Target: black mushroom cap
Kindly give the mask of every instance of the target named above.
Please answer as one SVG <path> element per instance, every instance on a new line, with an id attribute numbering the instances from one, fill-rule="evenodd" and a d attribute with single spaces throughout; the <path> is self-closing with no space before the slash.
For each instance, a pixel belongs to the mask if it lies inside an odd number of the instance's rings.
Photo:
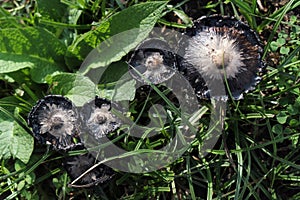
<path id="1" fill-rule="evenodd" d="M 134 51 L 129 61 L 129 70 L 131 75 L 137 80 L 143 83 L 148 83 L 148 81 L 154 84 L 158 84 L 163 82 L 171 78 L 175 74 L 176 64 L 176 58 L 167 42 L 163 40 L 156 38 L 149 38 L 142 42 Z"/>
<path id="2" fill-rule="evenodd" d="M 91 187 L 99 184 L 103 184 L 110 180 L 111 180 L 115 173 L 111 168 L 103 164 L 101 164 L 95 167 L 93 166 L 97 164 L 96 160 L 90 153 L 86 153 L 86 154 L 71 156 L 66 157 L 63 162 L 63 166 L 66 170 L 71 179 L 72 183 L 73 181 L 75 182 L 68 185 L 71 187 Z M 91 171 L 88 172 L 86 171 L 93 167 L 94 167 Z M 84 173 L 87 173 L 80 178 L 79 177 Z M 77 180 L 79 181 L 75 181 L 78 177 L 79 179 Z"/>
<path id="3" fill-rule="evenodd" d="M 80 110 L 81 129 L 81 133 L 80 138 L 84 144 L 87 140 L 87 136 L 92 138 L 96 140 L 98 140 L 115 131 L 120 127 L 121 123 L 121 122 L 112 112 L 112 106 L 111 102 L 105 99 L 96 96 L 95 99 L 83 105 L 83 106 Z"/>
<path id="4" fill-rule="evenodd" d="M 243 97 L 243 93 L 253 89 L 260 79 L 258 75 L 264 66 L 262 58 L 263 49 L 258 36 L 248 25 L 231 17 L 210 16 L 208 17 L 202 17 L 194 21 L 194 25 L 191 29 L 187 30 L 187 34 L 191 37 L 189 41 L 184 44 L 185 50 L 183 58 L 179 59 L 180 66 L 179 69 L 184 72 L 185 76 L 189 79 L 197 94 L 201 98 L 208 98 L 215 95 L 212 93 L 213 85 L 217 86 L 220 82 L 225 84 L 225 76 L 229 87 L 229 89 L 234 99 L 239 99 Z"/>
<path id="5" fill-rule="evenodd" d="M 78 127 L 77 125 L 78 113 L 76 108 L 70 100 L 60 95 L 49 95 L 41 99 L 40 99 L 32 109 L 28 116 L 28 124 L 32 129 L 33 135 L 39 143 L 45 144 L 47 143 L 51 145 L 54 149 L 59 150 L 67 150 L 77 145 L 78 144 L 74 144 L 75 138 L 78 138 Z"/>

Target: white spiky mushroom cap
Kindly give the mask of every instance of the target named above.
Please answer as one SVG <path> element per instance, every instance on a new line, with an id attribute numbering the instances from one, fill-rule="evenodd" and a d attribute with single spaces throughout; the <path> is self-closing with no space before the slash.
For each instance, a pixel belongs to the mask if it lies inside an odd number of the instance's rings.
<path id="1" fill-rule="evenodd" d="M 129 71 L 132 76 L 138 81 L 146 84 L 150 83 L 155 84 L 159 84 L 164 82 L 169 79 L 175 74 L 176 62 L 175 56 L 172 51 L 167 42 L 161 39 L 155 38 L 148 38 L 139 45 L 134 51 L 129 61 Z"/>
<path id="2" fill-rule="evenodd" d="M 88 141 L 92 139 L 97 141 L 109 134 L 117 130 L 121 125 L 121 120 L 111 112 L 111 102 L 105 99 L 96 96 L 94 100 L 88 102 L 81 108 L 80 112 L 81 126 L 82 124 L 81 130 L 82 134 L 80 136 L 82 141 L 87 145 Z M 93 138 L 88 138 L 91 137 Z"/>
<path id="3" fill-rule="evenodd" d="M 239 99 L 243 97 L 243 93 L 253 89 L 260 79 L 258 75 L 263 66 L 262 58 L 262 47 L 259 39 L 256 33 L 248 26 L 242 22 L 230 17 L 212 16 L 208 17 L 202 17 L 194 22 L 194 27 L 187 32 L 191 37 L 186 47 L 184 57 L 185 62 L 188 63 L 187 68 L 194 68 L 192 69 L 187 69 L 189 76 L 200 76 L 202 77 L 192 79 L 195 80 L 194 87 L 197 88 L 197 84 L 203 85 L 203 83 L 199 83 L 204 80 L 211 85 L 223 83 L 226 79 L 228 83 L 230 91 L 234 99 Z M 214 88 L 199 88 L 199 92 L 208 91 Z M 199 96 L 203 96 L 203 94 L 199 94 Z"/>
<path id="4" fill-rule="evenodd" d="M 58 150 L 66 150 L 72 148 L 76 145 L 72 139 L 78 136 L 78 130 L 77 123 L 78 115 L 77 110 L 75 106 L 70 100 L 63 96 L 59 95 L 48 95 L 38 101 L 31 111 L 28 116 L 28 124 L 32 129 L 34 137 L 41 143 L 49 144 Z"/>

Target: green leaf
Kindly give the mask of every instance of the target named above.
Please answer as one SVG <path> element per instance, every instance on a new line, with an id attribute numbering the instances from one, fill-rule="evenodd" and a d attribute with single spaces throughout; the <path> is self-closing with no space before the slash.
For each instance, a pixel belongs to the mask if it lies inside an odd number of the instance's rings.
<path id="1" fill-rule="evenodd" d="M 136 81 L 133 79 L 126 82 L 121 83 L 116 86 L 113 91 L 113 100 L 115 101 L 132 100 L 133 100 L 135 96 L 136 86 L 135 88 Z"/>
<path id="2" fill-rule="evenodd" d="M 84 76 L 80 74 L 68 73 L 61 73 L 50 77 L 47 83 L 52 84 L 52 88 L 51 92 L 54 94 L 59 94 L 63 95 L 67 97 L 77 106 L 81 106 L 88 101 L 95 98 L 95 95 L 98 93 L 96 85 L 87 77 Z"/>
<path id="3" fill-rule="evenodd" d="M 0 73 L 7 73 L 16 71 L 25 68 L 30 68 L 34 70 L 38 70 L 41 75 L 38 76 L 38 73 L 34 73 L 33 79 L 38 82 L 44 82 L 44 78 L 45 74 L 44 69 L 48 73 L 52 73 L 58 70 L 62 71 L 65 70 L 64 59 L 64 55 L 66 51 L 66 47 L 52 34 L 45 30 L 40 28 L 33 28 L 14 28 L 4 29 L 0 30 Z"/>
<path id="4" fill-rule="evenodd" d="M 168 2 L 148 2 L 134 5 L 117 13 L 107 20 L 101 23 L 99 27 L 92 31 L 86 33 L 79 37 L 75 44 L 69 47 L 66 57 L 67 65 L 71 68 L 78 67 L 88 54 L 102 42 L 107 39 L 117 34 L 123 33 L 123 34 L 119 35 L 113 39 L 106 42 L 106 45 L 101 47 L 109 47 L 110 50 L 98 48 L 94 53 L 99 60 L 96 61 L 101 65 L 97 67 L 107 66 L 108 64 L 119 60 L 144 39 L 145 39 L 154 26 L 157 20 L 161 17 L 163 10 Z M 136 29 L 133 31 L 129 31 L 129 30 Z M 127 31 L 127 34 L 122 32 Z"/>
<path id="5" fill-rule="evenodd" d="M 291 127 L 295 127 L 299 126 L 299 124 L 298 120 L 295 119 L 291 119 L 289 123 L 289 124 Z"/>
<path id="6" fill-rule="evenodd" d="M 272 132 L 274 132 L 274 133 L 279 135 L 283 133 L 283 129 L 282 125 L 278 124 L 274 125 L 272 128 Z"/>
<path id="7" fill-rule="evenodd" d="M 281 111 L 276 117 L 278 122 L 281 124 L 287 123 L 286 122 L 286 121 L 288 117 L 288 116 L 285 112 Z"/>
<path id="8" fill-rule="evenodd" d="M 293 15 L 291 16 L 290 17 L 290 21 L 292 24 L 296 22 L 297 22 L 297 16 Z"/>
<path id="9" fill-rule="evenodd" d="M 0 27 L 2 28 L 17 27 L 22 25 L 19 22 L 18 24 L 17 18 L 12 17 L 11 14 L 5 9 L 6 8 L 0 7 Z"/>
<path id="10" fill-rule="evenodd" d="M 48 0 L 39 0 L 35 1 L 37 2 L 38 13 L 40 14 L 43 19 L 49 19 L 47 20 L 57 21 L 61 22 L 66 16 L 68 10 L 68 6 L 60 2 L 62 1 L 58 0 L 51 0 L 51 2 L 50 4 Z"/>
<path id="11" fill-rule="evenodd" d="M 53 65 L 49 64 L 50 65 L 44 65 L 41 70 L 41 67 L 37 67 L 35 66 L 31 69 L 30 73 L 31 75 L 31 79 L 36 82 L 39 83 L 45 83 L 46 81 L 47 76 L 49 76 L 57 73 L 62 71 L 62 69 L 61 67 L 57 65 Z"/>
<path id="12" fill-rule="evenodd" d="M 193 24 L 193 22 L 188 15 L 181 10 L 176 9 L 175 8 L 173 12 L 184 22 L 184 23 L 190 25 L 188 26 L 192 26 Z"/>
<path id="13" fill-rule="evenodd" d="M 280 54 L 285 54 L 285 55 L 289 54 L 290 50 L 290 48 L 288 47 L 281 47 L 280 50 Z"/>
<path id="14" fill-rule="evenodd" d="M 64 4 L 59 0 L 51 0 L 50 4 L 48 0 L 37 0 L 37 12 L 35 16 L 36 18 L 38 15 L 39 25 L 40 26 L 42 26 L 53 33 L 58 37 L 61 39 L 64 39 L 62 35 L 68 30 L 63 27 L 59 25 L 66 23 L 64 24 L 68 27 L 70 17 L 69 15 L 70 10 L 66 4 Z"/>
<path id="15" fill-rule="evenodd" d="M 17 186 L 17 190 L 20 191 L 23 189 L 26 183 L 25 180 L 21 180 L 18 184 Z"/>
<path id="16" fill-rule="evenodd" d="M 283 46 L 286 42 L 287 41 L 283 38 L 278 38 L 277 41 L 278 45 Z"/>
<path id="17" fill-rule="evenodd" d="M 290 115 L 297 115 L 299 112 L 299 107 L 296 105 L 288 105 L 287 110 Z"/>
<path id="18" fill-rule="evenodd" d="M 2 112 L 0 112 L 0 160 L 3 159 L 7 159 L 11 158 L 11 157 L 20 159 L 22 162 L 26 163 L 29 161 L 31 154 L 33 150 L 33 143 L 34 145 L 33 137 L 29 134 L 13 119 Z M 15 112 L 19 112 L 17 110 L 17 108 Z"/>
<path id="19" fill-rule="evenodd" d="M 291 136 L 290 139 L 292 142 L 292 146 L 295 148 L 299 148 L 299 135 L 293 135 L 295 136 Z"/>
<path id="20" fill-rule="evenodd" d="M 128 73 L 128 65 L 127 63 L 122 61 L 118 61 L 118 62 L 113 63 L 106 68 L 101 77 L 100 84 L 103 84 L 116 82 L 121 79 L 121 78 L 124 74 Z"/>
<path id="21" fill-rule="evenodd" d="M 276 41 L 272 41 L 270 45 L 271 52 L 272 51 L 276 51 L 278 49 L 279 45 Z"/>

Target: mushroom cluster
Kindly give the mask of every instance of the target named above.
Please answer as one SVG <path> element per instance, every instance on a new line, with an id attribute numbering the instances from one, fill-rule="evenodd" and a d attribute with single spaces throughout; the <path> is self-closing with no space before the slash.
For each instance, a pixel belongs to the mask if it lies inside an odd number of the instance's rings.
<path id="1" fill-rule="evenodd" d="M 64 154 L 71 150 L 81 150 L 86 148 L 85 146 L 84 135 L 89 135 L 99 142 L 99 138 L 104 137 L 108 134 L 115 131 L 121 124 L 117 117 L 111 114 L 110 109 L 110 101 L 96 97 L 93 101 L 87 103 L 80 109 L 75 106 L 72 101 L 65 97 L 60 95 L 49 95 L 41 99 L 40 99 L 32 109 L 28 116 L 28 124 L 32 129 L 33 135 L 39 143 L 49 145 L 55 150 Z M 96 159 L 90 154 L 85 154 L 68 157 L 64 160 L 63 164 L 72 180 L 76 179 L 95 164 Z M 80 179 L 75 187 L 86 187 L 102 183 L 112 178 L 113 174 L 112 169 L 102 164 L 89 172 Z"/>
<path id="2" fill-rule="evenodd" d="M 256 33 L 247 25 L 231 17 L 211 16 L 200 18 L 194 22 L 194 26 L 186 31 L 186 35 L 190 36 L 188 40 L 180 43 L 178 49 L 183 49 L 183 53 L 179 57 L 165 40 L 153 38 L 145 40 L 134 50 L 129 61 L 129 73 L 140 83 L 160 84 L 176 76 L 176 70 L 182 73 L 193 87 L 199 99 L 219 96 L 213 90 L 218 87 L 220 83 L 226 85 L 227 90 L 225 96 L 230 96 L 234 99 L 241 99 L 244 93 L 253 89 L 260 79 L 258 73 L 263 69 L 262 55 L 263 49 Z M 112 113 L 110 101 L 96 97 L 78 110 L 69 99 L 59 95 L 49 95 L 38 101 L 29 114 L 28 119 L 28 124 L 32 129 L 33 135 L 39 143 L 51 145 L 56 150 L 65 152 L 78 148 L 85 149 L 86 136 L 99 143 L 103 137 L 119 129 L 122 121 Z M 71 178 L 74 180 L 95 164 L 95 159 L 90 153 L 66 158 L 64 165 Z M 80 183 L 88 186 L 107 181 L 113 176 L 113 170 L 103 165 L 99 165 L 81 178 Z"/>
<path id="3" fill-rule="evenodd" d="M 140 82 L 147 80 L 154 84 L 160 84 L 173 77 L 176 70 L 182 73 L 190 83 L 198 97 L 201 99 L 205 99 L 213 97 L 221 97 L 226 100 L 229 95 L 236 100 L 243 98 L 243 94 L 255 88 L 255 86 L 260 80 L 259 74 L 264 66 L 262 59 L 263 49 L 258 36 L 249 26 L 242 22 L 231 17 L 214 16 L 202 17 L 194 21 L 194 26 L 186 30 L 184 35 L 176 48 L 170 48 L 167 42 L 160 39 L 151 38 L 144 41 L 135 49 L 129 63 L 131 76 Z M 226 92 L 218 91 L 220 84 L 226 86 Z"/>

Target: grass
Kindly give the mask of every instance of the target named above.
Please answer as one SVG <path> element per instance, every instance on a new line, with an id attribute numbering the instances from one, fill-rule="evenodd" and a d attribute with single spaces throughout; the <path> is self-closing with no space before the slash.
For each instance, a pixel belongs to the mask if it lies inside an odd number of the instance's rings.
<path id="1" fill-rule="evenodd" d="M 70 152 L 66 155 L 55 152 L 45 145 L 34 143 L 30 130 L 26 123 L 27 115 L 37 100 L 50 93 L 71 95 L 68 83 L 75 83 L 74 75 L 88 52 L 103 38 L 112 37 L 104 30 L 110 30 L 106 23 L 116 23 L 123 30 L 132 23 L 141 23 L 132 20 L 139 17 L 129 12 L 132 18 L 127 18 L 129 22 L 120 21 L 126 16 L 127 9 L 141 9 L 135 7 L 140 1 L 108 1 L 104 0 L 84 1 L 55 0 L 51 6 L 47 6 L 46 0 L 26 1 L 2 1 L 0 11 L 0 38 L 3 45 L 0 49 L 0 138 L 1 159 L 0 172 L 0 199 L 175 199 L 300 199 L 300 150 L 299 146 L 300 126 L 300 80 L 299 43 L 300 39 L 299 14 L 300 2 L 292 0 L 283 5 L 277 5 L 267 0 L 260 1 L 266 10 L 262 10 L 256 1 L 227 0 L 205 1 L 187 1 L 177 4 L 168 1 L 167 6 L 158 4 L 147 7 L 155 12 L 155 26 L 180 30 L 192 26 L 189 17 L 195 18 L 208 14 L 221 14 L 231 15 L 246 22 L 258 33 L 265 48 L 263 56 L 266 65 L 261 81 L 255 90 L 247 93 L 242 101 L 228 100 L 222 136 L 205 157 L 200 156 L 203 137 L 207 134 L 211 104 L 207 102 L 202 118 L 198 119 L 198 134 L 184 154 L 168 165 L 156 171 L 136 174 L 118 171 L 111 181 L 89 189 L 67 187 L 71 180 L 61 164 L 65 156 L 82 154 L 81 151 Z M 135 119 L 145 119 L 147 108 L 153 104 L 163 100 L 169 111 L 167 115 L 169 124 L 160 127 L 164 136 L 147 139 L 131 137 L 127 135 L 111 135 L 113 141 L 126 150 L 135 150 L 116 158 L 154 152 L 166 144 L 180 125 L 177 107 L 166 98 L 168 93 L 159 87 L 153 87 L 151 95 L 145 91 L 144 101 L 134 100 L 130 101 L 130 116 Z M 110 73 L 105 74 L 106 82 L 99 85 L 104 96 L 109 96 L 122 70 L 115 71 L 112 67 Z M 38 44 L 34 42 L 40 33 L 48 41 L 60 41 L 55 43 Z M 80 92 L 84 92 L 93 86 L 88 80 L 80 79 L 86 87 Z M 114 61 L 115 57 L 108 61 L 124 66 L 123 60 Z M 36 66 L 48 66 L 43 70 L 36 70 Z M 152 29 L 151 25 L 145 25 L 145 31 Z M 90 34 L 92 30 L 97 30 L 99 35 Z M 163 119 L 160 115 L 157 120 L 159 125 Z M 9 30 L 22 30 L 18 34 Z M 126 88 L 125 95 L 133 88 Z M 30 26 L 32 31 L 24 32 Z M 48 30 L 41 33 L 40 29 Z M 24 36 L 23 40 L 16 40 Z M 61 77 L 57 74 L 65 73 Z"/>

